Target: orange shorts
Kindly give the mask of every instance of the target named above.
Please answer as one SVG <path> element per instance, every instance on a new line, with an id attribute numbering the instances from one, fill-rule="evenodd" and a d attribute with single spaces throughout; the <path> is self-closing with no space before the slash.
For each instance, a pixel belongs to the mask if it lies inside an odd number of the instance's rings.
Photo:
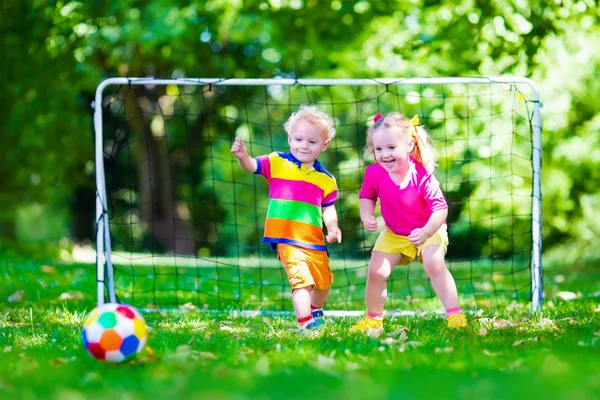
<path id="1" fill-rule="evenodd" d="M 313 286 L 317 289 L 329 289 L 333 281 L 333 276 L 329 264 L 329 258 L 326 251 L 314 250 L 287 244 L 277 244 L 277 250 L 278 258 L 280 259 L 287 273 L 289 281 L 293 289 L 297 289 L 309 286 Z"/>

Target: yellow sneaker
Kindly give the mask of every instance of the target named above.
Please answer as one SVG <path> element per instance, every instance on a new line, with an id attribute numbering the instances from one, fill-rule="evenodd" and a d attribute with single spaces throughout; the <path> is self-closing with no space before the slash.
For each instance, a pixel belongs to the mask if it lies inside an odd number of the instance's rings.
<path id="1" fill-rule="evenodd" d="M 459 328 L 463 328 L 467 326 L 467 321 L 466 316 L 462 313 L 455 313 L 457 314 L 452 314 L 447 317 L 448 323 L 449 328 L 457 329 Z"/>
<path id="2" fill-rule="evenodd" d="M 352 327 L 350 331 L 357 332 L 367 332 L 371 330 L 383 329 L 383 320 L 374 319 L 369 317 L 365 317 Z"/>

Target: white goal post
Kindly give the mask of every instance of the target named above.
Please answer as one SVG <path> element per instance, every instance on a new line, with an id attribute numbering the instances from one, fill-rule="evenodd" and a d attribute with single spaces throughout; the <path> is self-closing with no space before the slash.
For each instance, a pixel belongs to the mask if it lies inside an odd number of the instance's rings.
<path id="1" fill-rule="evenodd" d="M 530 294 L 532 310 L 536 311 L 540 308 L 542 301 L 542 263 L 541 256 L 542 246 L 541 223 L 541 167 L 542 147 L 541 136 L 542 132 L 541 105 L 538 88 L 532 80 L 526 78 L 508 77 L 477 77 L 405 78 L 355 79 L 287 79 L 283 78 L 265 79 L 192 78 L 164 79 L 133 77 L 129 78 L 110 78 L 101 82 L 96 89 L 94 104 L 96 207 L 96 235 L 97 299 L 98 305 L 108 302 L 118 302 L 115 292 L 115 278 L 111 245 L 111 235 L 109 221 L 109 200 L 107 196 L 105 169 L 103 114 L 104 106 L 108 101 L 104 92 L 107 87 L 113 85 L 133 86 L 142 85 L 151 85 L 202 86 L 211 85 L 215 87 L 224 86 L 274 86 L 281 87 L 298 85 L 307 86 L 330 86 L 345 85 L 349 86 L 394 85 L 420 85 L 427 86 L 460 84 L 475 85 L 481 84 L 490 85 L 500 84 L 509 85 L 525 85 L 531 89 L 531 129 L 532 135 L 531 166 L 532 170 L 531 183 L 531 253 L 530 266 L 531 290 Z"/>

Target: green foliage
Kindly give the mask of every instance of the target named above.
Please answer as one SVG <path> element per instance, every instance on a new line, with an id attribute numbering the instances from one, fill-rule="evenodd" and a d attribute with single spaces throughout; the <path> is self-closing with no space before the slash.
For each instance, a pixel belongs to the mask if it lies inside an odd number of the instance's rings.
<path id="1" fill-rule="evenodd" d="M 4 0 L 0 6 L 1 52 L 0 79 L 0 149 L 0 236 L 14 236 L 16 209 L 22 204 L 40 204 L 49 209 L 67 206 L 76 187 L 94 188 L 91 104 L 95 88 L 107 76 L 210 77 L 349 77 L 479 75 L 513 74 L 531 77 L 538 83 L 544 103 L 544 128 L 543 223 L 545 249 L 569 241 L 588 243 L 597 235 L 597 195 L 598 110 L 594 97 L 600 88 L 594 73 L 598 68 L 598 5 L 590 0 L 560 2 L 500 0 L 424 1 L 357 2 L 335 1 L 212 1 L 173 3 L 156 0 L 144 2 L 129 0 L 119 2 L 31 1 Z M 341 162 L 356 162 L 341 154 Z"/>

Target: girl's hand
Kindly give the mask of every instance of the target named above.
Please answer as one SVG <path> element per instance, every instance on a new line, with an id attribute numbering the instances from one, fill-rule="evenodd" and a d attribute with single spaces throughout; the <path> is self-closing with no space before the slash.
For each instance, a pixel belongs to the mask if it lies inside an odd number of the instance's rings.
<path id="1" fill-rule="evenodd" d="M 338 226 L 336 226 L 329 229 L 326 238 L 329 243 L 334 243 L 332 242 L 336 241 L 341 244 L 342 237 L 342 233 Z"/>
<path id="2" fill-rule="evenodd" d="M 240 137 L 236 137 L 236 138 L 231 148 L 231 153 L 240 160 L 248 155 L 248 151 L 246 146 L 244 142 Z"/>
<path id="3" fill-rule="evenodd" d="M 421 228 L 417 228 L 412 231 L 408 237 L 409 241 L 416 247 L 420 246 L 425 243 L 425 241 L 432 235 L 429 235 L 427 231 Z"/>
<path id="4" fill-rule="evenodd" d="M 368 232 L 374 232 L 378 229 L 378 225 L 377 221 L 373 215 L 368 215 L 361 219 L 365 228 Z"/>

